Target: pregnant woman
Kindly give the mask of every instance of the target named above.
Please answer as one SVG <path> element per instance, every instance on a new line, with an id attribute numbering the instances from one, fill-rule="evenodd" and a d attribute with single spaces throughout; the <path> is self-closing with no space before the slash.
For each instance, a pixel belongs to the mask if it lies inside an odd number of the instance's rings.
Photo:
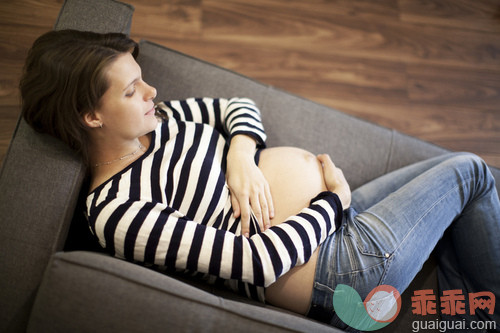
<path id="1" fill-rule="evenodd" d="M 24 118 L 35 129 L 55 136 L 80 153 L 89 168 L 90 190 L 87 199 L 87 214 L 90 227 L 102 246 L 116 257 L 201 276 L 212 282 L 223 282 L 235 291 L 343 328 L 349 329 L 335 314 L 331 300 L 337 284 L 346 284 L 355 289 L 363 299 L 377 285 L 388 284 L 403 292 L 437 245 L 441 289 L 461 289 L 469 292 L 492 291 L 499 298 L 500 245 L 493 237 L 500 232 L 500 206 L 493 178 L 484 162 L 472 154 L 449 154 L 404 168 L 365 185 L 352 193 L 342 173 L 327 155 L 315 156 L 303 150 L 289 147 L 265 148 L 266 137 L 258 108 L 251 100 L 243 98 L 194 98 L 155 104 L 156 90 L 143 81 L 140 68 L 136 61 L 138 45 L 122 34 L 97 34 L 73 30 L 46 33 L 35 42 L 29 54 L 21 84 Z M 478 310 L 480 319 L 498 320 L 498 312 L 492 315 Z"/>

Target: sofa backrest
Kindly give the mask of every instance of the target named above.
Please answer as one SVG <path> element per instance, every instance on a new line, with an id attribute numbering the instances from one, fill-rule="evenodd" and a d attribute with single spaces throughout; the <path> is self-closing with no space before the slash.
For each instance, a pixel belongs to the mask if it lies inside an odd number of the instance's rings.
<path id="1" fill-rule="evenodd" d="M 72 219 L 82 183 L 85 176 L 85 168 L 77 156 L 59 141 L 51 137 L 34 131 L 20 118 L 0 173 L 0 332 L 11 332 L 24 331 L 36 292 L 46 266 L 52 254 L 63 248 Z M 129 33 L 134 7 L 114 1 L 88 0 L 65 0 L 54 28 L 88 30 L 99 32 L 115 31 Z"/>

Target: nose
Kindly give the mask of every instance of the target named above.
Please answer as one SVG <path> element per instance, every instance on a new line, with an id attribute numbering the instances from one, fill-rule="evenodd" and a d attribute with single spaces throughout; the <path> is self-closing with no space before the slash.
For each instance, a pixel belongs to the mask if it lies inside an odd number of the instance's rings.
<path id="1" fill-rule="evenodd" d="M 145 83 L 146 88 L 145 91 L 144 98 L 146 101 L 149 100 L 153 100 L 157 95 L 157 91 L 154 87 L 149 85 L 150 84 Z"/>

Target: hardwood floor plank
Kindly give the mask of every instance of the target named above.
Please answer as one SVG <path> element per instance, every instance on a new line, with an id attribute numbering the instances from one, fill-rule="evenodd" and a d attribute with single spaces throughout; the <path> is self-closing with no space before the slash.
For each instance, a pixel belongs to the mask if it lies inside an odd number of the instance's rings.
<path id="1" fill-rule="evenodd" d="M 410 65 L 407 67 L 408 79 L 408 92 L 410 100 L 420 103 L 425 102 L 440 105 L 449 105 L 464 106 L 490 109 L 497 110 L 500 103 L 500 67 L 498 71 L 476 69 L 436 66 L 416 66 Z"/>
<path id="2" fill-rule="evenodd" d="M 500 161 L 500 118 L 497 110 L 479 110 L 475 108 L 462 107 L 458 106 L 440 105 L 410 102 L 402 103 L 367 102 L 363 99 L 355 100 L 335 100 L 316 98 L 317 102 L 339 109 L 345 112 L 388 128 L 392 128 L 404 133 L 455 151 L 471 151 L 483 157 L 490 165 L 497 166 Z"/>
<path id="3" fill-rule="evenodd" d="M 213 39 L 230 42 L 241 41 L 258 43 L 263 47 L 278 47 L 289 50 L 310 49 L 319 53 L 374 58 L 391 61 L 399 61 L 410 63 L 452 64 L 458 66 L 478 66 L 482 68 L 498 68 L 500 53 L 500 34 L 479 32 L 457 29 L 409 24 L 394 20 L 382 19 L 372 20 L 336 12 L 333 5 L 330 10 L 323 10 L 310 17 L 305 11 L 296 11 L 294 2 L 288 7 L 259 7 L 253 2 L 244 4 L 237 2 L 222 3 L 214 0 L 204 13 L 203 37 L 208 40 Z"/>
<path id="4" fill-rule="evenodd" d="M 140 13 L 140 20 L 133 20 L 132 27 L 131 36 L 136 39 L 162 40 L 166 38 L 187 39 L 196 39 L 200 36 L 202 19 L 201 0 L 179 1 L 147 0 L 149 1 L 133 1 L 129 2 L 135 7 L 135 13 Z"/>
<path id="5" fill-rule="evenodd" d="M 0 5 L 0 69 L 0 123 L 0 168 L 4 159 L 20 114 L 20 100 L 18 86 L 25 58 L 29 49 L 36 38 L 41 34 L 52 28 L 62 5 L 63 0 L 1 0 Z"/>
<path id="6" fill-rule="evenodd" d="M 0 5 L 0 23 L 5 24 L 12 25 L 13 28 L 18 25 L 25 25 L 45 29 L 49 29 L 53 27 L 57 16 L 63 4 L 64 0 L 1 0 Z M 52 22 L 49 20 L 53 18 Z"/>
<path id="7" fill-rule="evenodd" d="M 487 32 L 500 32 L 500 2 L 497 0 L 483 0 L 479 1 L 461 0 L 399 0 L 399 7 L 401 11 L 401 20 L 405 22 L 439 26 Z"/>

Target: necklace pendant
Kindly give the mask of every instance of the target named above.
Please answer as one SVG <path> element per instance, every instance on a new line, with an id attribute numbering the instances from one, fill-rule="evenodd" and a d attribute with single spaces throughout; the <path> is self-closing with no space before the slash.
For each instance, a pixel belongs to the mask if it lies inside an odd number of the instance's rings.
<path id="1" fill-rule="evenodd" d="M 109 165 L 115 162 L 123 160 L 131 157 L 135 155 L 145 147 L 141 144 L 140 143 L 138 149 L 131 153 L 125 155 L 116 159 L 111 161 L 98 163 L 94 164 L 94 167 L 99 167 L 105 165 Z"/>

